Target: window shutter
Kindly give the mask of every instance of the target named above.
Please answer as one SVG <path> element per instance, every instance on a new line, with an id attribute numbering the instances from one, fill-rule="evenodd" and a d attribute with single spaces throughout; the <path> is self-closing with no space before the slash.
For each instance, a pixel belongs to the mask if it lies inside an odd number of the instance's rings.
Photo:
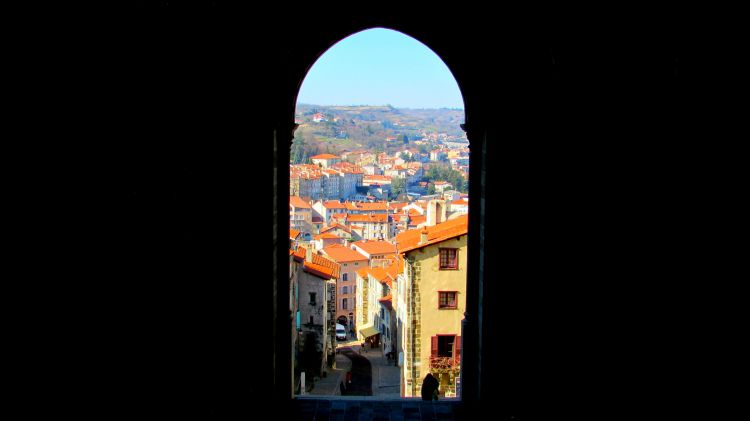
<path id="1" fill-rule="evenodd" d="M 455 351 L 454 354 L 454 359 L 458 361 L 460 361 L 461 353 L 461 336 L 456 336 L 454 342 Z"/>
<path id="2" fill-rule="evenodd" d="M 431 339 L 431 356 L 433 357 L 437 357 L 438 355 L 438 336 L 432 336 Z"/>

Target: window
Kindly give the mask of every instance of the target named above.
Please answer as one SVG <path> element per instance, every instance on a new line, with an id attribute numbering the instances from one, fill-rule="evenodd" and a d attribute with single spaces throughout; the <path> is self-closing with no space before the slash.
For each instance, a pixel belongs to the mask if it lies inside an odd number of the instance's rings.
<path id="1" fill-rule="evenodd" d="M 439 291 L 439 309 L 457 309 L 457 292 L 453 291 Z"/>
<path id="2" fill-rule="evenodd" d="M 458 269 L 458 249 L 446 249 L 442 248 L 439 250 L 440 258 L 440 270 L 453 269 Z"/>
<path id="3" fill-rule="evenodd" d="M 349 287 L 346 286 L 342 287 L 342 294 L 348 294 L 348 288 Z"/>
<path id="4" fill-rule="evenodd" d="M 348 299 L 346 298 L 345 297 L 342 301 L 342 308 L 346 310 L 347 308 L 348 310 Z"/>
<path id="5" fill-rule="evenodd" d="M 310 325 L 314 324 L 314 321 L 313 316 L 310 316 L 309 319 L 309 323 Z"/>
<path id="6" fill-rule="evenodd" d="M 316 305 L 316 293 L 312 292 L 310 293 L 309 294 L 310 300 L 309 304 L 312 305 Z"/>
<path id="7" fill-rule="evenodd" d="M 454 349 L 455 335 L 438 335 L 437 338 L 437 357 L 453 357 Z"/>
<path id="8" fill-rule="evenodd" d="M 348 275 L 349 274 L 345 273 L 342 276 L 342 280 L 344 281 L 348 281 Z"/>

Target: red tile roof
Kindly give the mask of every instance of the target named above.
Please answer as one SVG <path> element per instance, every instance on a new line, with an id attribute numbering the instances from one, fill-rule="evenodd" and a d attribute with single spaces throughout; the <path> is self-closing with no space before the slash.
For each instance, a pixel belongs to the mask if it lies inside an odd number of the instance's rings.
<path id="1" fill-rule="evenodd" d="M 311 159 L 336 159 L 340 158 L 339 156 L 330 154 L 320 154 L 318 155 L 312 156 Z"/>
<path id="2" fill-rule="evenodd" d="M 409 225 L 416 226 L 417 226 L 426 222 L 427 217 L 424 215 L 420 215 L 416 214 L 418 215 L 411 215 L 410 218 Z"/>
<path id="3" fill-rule="evenodd" d="M 347 216 L 347 223 L 388 223 L 388 214 L 352 214 Z"/>
<path id="4" fill-rule="evenodd" d="M 330 233 L 323 233 L 312 237 L 316 240 L 323 239 L 340 239 L 340 237 L 334 234 Z"/>
<path id="5" fill-rule="evenodd" d="M 356 251 L 344 246 L 340 244 L 335 244 L 326 247 L 322 250 L 328 257 L 337 262 L 341 263 L 345 262 L 360 261 L 368 261 L 367 257 Z"/>
<path id="6" fill-rule="evenodd" d="M 339 229 L 348 233 L 351 233 L 351 230 L 345 226 L 337 223 L 334 223 L 329 226 L 325 227 L 321 229 L 321 233 L 322 233 L 335 229 Z"/>
<path id="7" fill-rule="evenodd" d="M 386 270 L 380 267 L 373 267 L 375 268 L 370 268 L 370 275 L 372 276 L 379 281 L 384 282 L 388 279 L 389 275 Z"/>
<path id="8" fill-rule="evenodd" d="M 345 202 L 346 207 L 350 210 L 371 211 L 379 210 L 380 211 L 385 211 L 388 205 L 387 202 L 381 201 L 376 202 Z"/>
<path id="9" fill-rule="evenodd" d="M 295 239 L 299 236 L 301 232 L 297 230 L 290 228 L 290 239 Z"/>
<path id="10" fill-rule="evenodd" d="M 307 262 L 306 257 L 307 249 L 304 247 L 298 247 L 296 251 L 293 253 L 294 259 L 299 262 L 303 262 L 303 270 L 308 273 L 315 275 L 324 279 L 335 279 L 339 277 L 340 273 L 340 265 L 337 263 L 323 256 L 316 254 L 312 254 L 312 262 Z"/>
<path id="11" fill-rule="evenodd" d="M 428 236 L 426 243 L 419 244 L 421 237 L 421 230 L 408 230 L 397 235 L 395 239 L 400 253 L 417 249 L 455 237 L 467 234 L 468 230 L 468 215 L 463 215 L 458 218 L 441 223 L 431 227 L 425 227 Z"/>
<path id="12" fill-rule="evenodd" d="M 294 259 L 299 262 L 306 260 L 305 259 L 306 253 L 306 249 L 303 247 L 298 247 L 293 253 Z"/>
<path id="13" fill-rule="evenodd" d="M 290 196 L 290 206 L 295 206 L 293 207 L 298 208 L 311 209 L 311 206 L 306 202 L 299 197 L 297 196 Z"/>
<path id="14" fill-rule="evenodd" d="M 347 205 L 338 201 L 326 201 L 321 204 L 327 209 L 345 209 Z"/>
<path id="15" fill-rule="evenodd" d="M 363 239 L 362 241 L 358 241 L 352 244 L 357 246 L 364 251 L 369 254 L 391 254 L 397 252 L 395 245 L 389 242 L 382 240 L 373 241 L 371 240 L 367 241 Z"/>
<path id="16" fill-rule="evenodd" d="M 357 275 L 365 279 L 367 279 L 370 273 L 371 269 L 369 267 L 365 267 L 356 271 Z"/>

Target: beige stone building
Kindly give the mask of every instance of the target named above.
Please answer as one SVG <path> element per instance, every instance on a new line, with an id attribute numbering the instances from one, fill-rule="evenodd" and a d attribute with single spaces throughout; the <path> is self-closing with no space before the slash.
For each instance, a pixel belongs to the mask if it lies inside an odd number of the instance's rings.
<path id="1" fill-rule="evenodd" d="M 397 326 L 398 339 L 396 345 L 401 373 L 402 397 L 419 396 L 422 379 L 429 371 L 441 381 L 440 391 L 443 396 L 455 396 L 457 383 L 460 375 L 461 346 L 461 323 L 464 316 L 466 299 L 467 247 L 468 216 L 464 215 L 453 220 L 417 230 L 406 231 L 396 237 L 398 250 L 404 259 L 403 271 L 399 275 L 395 283 Z"/>

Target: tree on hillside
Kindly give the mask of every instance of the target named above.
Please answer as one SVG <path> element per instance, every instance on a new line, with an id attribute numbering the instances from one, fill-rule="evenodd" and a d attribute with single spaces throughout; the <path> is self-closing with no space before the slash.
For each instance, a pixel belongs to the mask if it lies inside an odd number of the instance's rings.
<path id="1" fill-rule="evenodd" d="M 393 177 L 391 183 L 391 193 L 393 197 L 397 196 L 401 193 L 406 193 L 406 178 Z"/>
<path id="2" fill-rule="evenodd" d="M 468 193 L 468 184 L 461 173 L 451 168 L 450 166 L 442 164 L 433 164 L 424 176 L 424 179 L 430 182 L 439 181 L 447 181 L 452 185 L 454 189 L 464 193 Z"/>
<path id="3" fill-rule="evenodd" d="M 307 144 L 302 134 L 298 132 L 295 135 L 290 152 L 291 162 L 293 164 L 306 164 L 310 162 L 308 153 L 307 148 Z"/>

